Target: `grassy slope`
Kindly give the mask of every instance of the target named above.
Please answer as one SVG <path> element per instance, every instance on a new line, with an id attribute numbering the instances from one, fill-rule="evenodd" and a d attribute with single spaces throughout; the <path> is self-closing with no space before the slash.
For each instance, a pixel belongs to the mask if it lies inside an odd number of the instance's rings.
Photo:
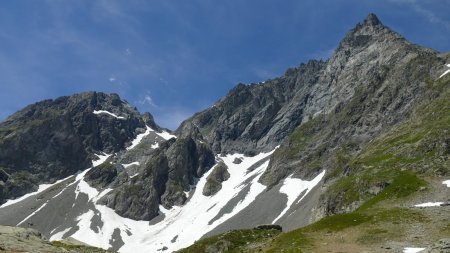
<path id="1" fill-rule="evenodd" d="M 426 208 L 410 208 L 415 204 L 423 202 L 447 201 L 450 190 L 441 184 L 444 179 L 450 179 L 449 141 L 450 137 L 450 77 L 445 79 L 430 83 L 430 89 L 440 93 L 439 97 L 418 107 L 408 121 L 399 125 L 384 135 L 374 140 L 361 152 L 355 157 L 350 157 L 340 150 L 336 152 L 337 160 L 346 165 L 346 176 L 336 180 L 328 189 L 327 194 L 334 198 L 339 198 L 344 204 L 359 203 L 359 207 L 353 212 L 329 216 L 306 227 L 267 238 L 242 236 L 237 238 L 226 234 L 202 240 L 181 252 L 207 252 L 208 247 L 222 240 L 222 244 L 229 245 L 239 245 L 220 252 L 350 252 L 396 250 L 400 251 L 403 247 L 419 245 L 425 246 L 442 238 L 450 238 L 450 207 Z M 228 234 L 248 233 L 253 230 L 233 231 Z M 344 167 L 337 167 L 336 174 L 343 173 Z M 305 125 L 306 131 L 311 129 L 310 125 Z M 302 133 L 302 128 L 293 134 Z M 307 141 L 305 137 L 298 140 Z"/>

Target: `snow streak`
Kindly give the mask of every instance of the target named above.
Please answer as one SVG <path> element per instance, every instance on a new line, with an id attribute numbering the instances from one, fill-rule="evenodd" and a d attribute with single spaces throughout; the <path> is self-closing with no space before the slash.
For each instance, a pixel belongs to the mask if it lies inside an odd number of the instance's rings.
<path id="1" fill-rule="evenodd" d="M 118 119 L 125 119 L 125 117 L 121 116 L 117 116 L 117 115 L 111 112 L 104 110 L 94 110 L 93 113 L 97 115 L 100 114 L 105 114 L 109 115 Z"/>

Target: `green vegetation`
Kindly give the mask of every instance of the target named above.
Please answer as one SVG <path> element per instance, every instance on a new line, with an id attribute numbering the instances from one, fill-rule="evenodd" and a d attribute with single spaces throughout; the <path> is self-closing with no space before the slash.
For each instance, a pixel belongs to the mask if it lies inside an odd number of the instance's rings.
<path id="1" fill-rule="evenodd" d="M 84 245 L 67 243 L 62 241 L 54 241 L 50 243 L 52 244 L 52 245 L 57 247 L 62 248 L 71 252 L 87 252 L 85 253 L 92 252 L 111 252 L 98 248 Z"/>
<path id="2" fill-rule="evenodd" d="M 142 185 L 136 184 L 130 184 L 125 186 L 123 191 L 127 193 L 129 196 L 134 195 L 139 196 L 143 190 L 144 189 Z"/>
<path id="3" fill-rule="evenodd" d="M 94 168 L 96 168 L 100 171 L 108 171 L 115 170 L 115 168 L 114 164 L 112 164 L 109 160 L 107 161 L 106 161 L 99 165 Z"/>
<path id="4" fill-rule="evenodd" d="M 357 212 L 353 212 L 346 214 L 339 214 L 327 217 L 305 228 L 305 231 L 319 231 L 323 230 L 330 231 L 337 231 L 342 230 L 346 228 L 354 226 L 370 221 L 373 217 Z"/>
<path id="5" fill-rule="evenodd" d="M 448 144 L 450 137 L 450 79 L 434 81 L 432 92 L 423 101 L 404 123 L 398 125 L 385 134 L 373 140 L 360 151 L 355 153 L 359 146 L 350 140 L 333 151 L 335 168 L 327 173 L 325 180 L 330 183 L 326 193 L 329 203 L 336 205 L 333 211 L 342 213 L 326 217 L 308 226 L 258 241 L 258 247 L 249 247 L 252 243 L 239 236 L 235 237 L 228 235 L 238 235 L 248 233 L 247 230 L 230 232 L 226 234 L 201 240 L 184 252 L 205 252 L 210 245 L 224 245 L 224 236 L 228 245 L 240 245 L 221 252 L 359 252 L 377 247 L 391 241 L 407 241 L 413 238 L 427 242 L 450 236 L 450 225 L 442 221 L 442 217 L 436 216 L 436 210 L 445 213 L 445 209 L 424 209 L 408 208 L 413 200 L 422 195 L 433 194 L 430 190 L 435 186 L 429 184 L 429 179 L 450 175 L 450 164 Z M 280 148 L 274 155 L 288 159 L 299 158 L 306 149 L 313 147 L 320 149 L 320 145 L 313 146 L 313 142 L 317 136 L 325 134 L 323 126 L 325 119 L 320 116 L 297 128 L 291 137 L 287 148 Z M 324 161 L 312 154 L 320 159 L 302 160 L 305 169 L 316 166 L 320 166 Z M 352 101 L 356 108 L 359 101 L 366 93 L 362 89 Z M 350 106 L 337 114 L 351 114 Z M 337 124 L 341 121 L 337 119 L 327 124 Z M 417 228 L 423 229 L 416 235 Z"/>
<path id="6" fill-rule="evenodd" d="M 448 237 L 449 235 L 450 237 L 450 223 L 446 224 L 445 224 L 441 227 L 440 232 L 444 235 Z"/>
<path id="7" fill-rule="evenodd" d="M 273 253 L 277 252 L 300 253 L 304 251 L 309 252 L 309 248 L 313 246 L 312 239 L 305 234 L 302 230 L 297 230 L 290 232 L 281 234 L 277 237 L 273 239 L 270 243 L 266 244 L 266 248 L 265 251 Z"/>
<path id="8" fill-rule="evenodd" d="M 278 155 L 285 158 L 292 158 L 297 156 L 302 150 L 306 148 L 313 138 L 312 137 L 317 134 L 321 131 L 322 127 L 325 123 L 325 119 L 321 114 L 315 118 L 307 122 L 296 129 L 294 131 L 290 137 L 290 139 L 295 141 L 291 142 L 287 153 L 283 150 L 280 149 L 276 151 L 274 155 L 276 156 Z"/>
<path id="9" fill-rule="evenodd" d="M 203 189 L 203 194 L 206 196 L 210 196 L 216 194 L 222 187 L 222 182 L 227 180 L 230 176 L 229 171 L 228 173 L 228 168 L 223 161 L 222 161 L 217 164 L 213 170 L 209 175 L 207 178 L 207 181 L 204 188 Z"/>
<path id="10" fill-rule="evenodd" d="M 367 208 L 387 198 L 404 198 L 415 192 L 426 185 L 424 181 L 418 178 L 416 174 L 427 176 L 449 175 L 450 160 L 444 158 L 449 155 L 444 142 L 450 138 L 450 133 L 447 128 L 450 124 L 450 93 L 448 89 L 429 104 L 424 105 L 414 112 L 409 120 L 393 129 L 389 133 L 374 140 L 356 157 L 350 160 L 347 165 L 351 173 L 345 177 L 338 178 L 342 170 L 342 164 L 338 165 L 336 170 L 327 178 L 338 177 L 337 181 L 328 188 L 327 195 L 331 198 L 338 198 L 342 201 L 336 207 L 337 211 L 358 201 L 366 202 L 361 208 Z M 382 193 L 370 192 L 367 189 L 383 189 L 387 187 Z"/>
<path id="11" fill-rule="evenodd" d="M 396 172 L 394 171 L 395 174 L 397 174 L 394 178 L 393 182 L 390 184 L 382 191 L 364 203 L 358 210 L 364 210 L 369 208 L 373 206 L 377 203 L 387 199 L 404 198 L 418 191 L 420 187 L 424 187 L 427 183 L 420 179 L 416 175 L 410 172 L 406 171 L 402 171 Z M 384 174 L 390 174 L 389 172 Z"/>
<path id="12" fill-rule="evenodd" d="M 244 230 L 239 230 L 231 231 L 227 233 L 200 240 L 193 245 L 178 252 L 183 253 L 187 253 L 191 252 L 195 253 L 204 252 L 241 252 L 245 249 L 258 249 L 267 241 L 281 233 L 281 231 L 274 229 L 248 229 Z"/>
<path id="13" fill-rule="evenodd" d="M 14 132 L 25 132 L 35 127 L 45 127 L 49 125 L 56 124 L 58 124 L 58 119 L 62 118 L 63 112 L 61 111 L 48 111 L 38 117 L 29 118 L 25 117 L 21 119 L 23 122 L 12 124 L 14 125 L 2 125 L 0 128 L 0 135 L 6 136 L 11 133 Z"/>

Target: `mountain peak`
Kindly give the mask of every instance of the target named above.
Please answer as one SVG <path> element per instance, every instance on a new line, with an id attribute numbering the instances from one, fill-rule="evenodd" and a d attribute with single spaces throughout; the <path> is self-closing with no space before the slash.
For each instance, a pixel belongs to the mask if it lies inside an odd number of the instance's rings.
<path id="1" fill-rule="evenodd" d="M 369 13 L 368 17 L 365 19 L 363 24 L 366 25 L 371 26 L 382 25 L 382 24 L 378 18 L 374 13 Z"/>
<path id="2" fill-rule="evenodd" d="M 353 51 L 356 49 L 357 51 L 373 43 L 378 43 L 381 41 L 388 43 L 392 42 L 399 38 L 404 38 L 384 25 L 383 25 L 376 15 L 371 12 L 363 22 L 357 24 L 355 28 L 351 29 L 340 43 L 336 52 L 349 50 Z"/>
<path id="3" fill-rule="evenodd" d="M 358 33 L 373 34 L 379 31 L 383 28 L 386 28 L 379 19 L 374 13 L 369 13 L 367 17 L 362 23 L 358 23 L 354 29 L 352 30 L 354 33 Z"/>

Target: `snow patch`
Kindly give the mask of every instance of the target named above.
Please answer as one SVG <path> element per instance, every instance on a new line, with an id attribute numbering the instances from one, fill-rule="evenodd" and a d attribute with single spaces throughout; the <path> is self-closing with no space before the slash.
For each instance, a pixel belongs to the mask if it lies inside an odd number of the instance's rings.
<path id="1" fill-rule="evenodd" d="M 282 217 L 286 214 L 286 213 L 291 207 L 295 200 L 299 198 L 302 193 L 305 192 L 302 196 L 297 202 L 298 203 L 320 182 L 325 174 L 325 171 L 323 171 L 312 180 L 310 181 L 305 181 L 298 178 L 293 178 L 292 175 L 285 179 L 281 188 L 280 189 L 280 193 L 287 195 L 288 199 L 286 206 L 282 212 L 276 217 L 272 223 L 273 224 Z"/>
<path id="2" fill-rule="evenodd" d="M 424 248 L 420 248 L 410 247 L 406 247 L 403 249 L 403 253 L 417 253 L 422 251 L 426 249 Z"/>
<path id="3" fill-rule="evenodd" d="M 117 116 L 117 115 L 111 112 L 104 110 L 94 110 L 93 113 L 97 115 L 100 114 L 105 114 L 109 115 L 118 119 L 125 119 L 125 117 L 121 116 Z"/>
<path id="4" fill-rule="evenodd" d="M 95 203 L 101 198 L 110 192 L 114 190 L 110 188 L 108 188 L 104 190 L 99 194 L 93 198 L 93 202 Z"/>
<path id="5" fill-rule="evenodd" d="M 129 178 L 133 178 L 139 175 L 139 173 L 136 173 L 132 175 L 129 175 Z"/>
<path id="6" fill-rule="evenodd" d="M 446 74 L 450 73 L 450 69 L 446 70 L 439 78 L 439 79 L 446 75 Z M 450 64 L 445 65 L 450 68 Z"/>
<path id="7" fill-rule="evenodd" d="M 150 132 L 155 131 L 148 126 L 146 126 L 146 131 L 144 133 L 140 134 L 138 134 L 136 138 L 132 141 L 132 143 L 128 148 L 127 146 L 126 150 L 130 150 L 137 146 L 140 143 L 144 137 L 150 134 Z"/>
<path id="8" fill-rule="evenodd" d="M 10 200 L 8 200 L 2 205 L 0 207 L 1 208 L 17 203 L 27 198 L 38 194 L 53 186 L 58 184 L 68 179 L 73 176 L 70 176 L 63 179 L 59 180 L 52 184 L 42 184 L 38 186 L 38 190 L 35 192 L 29 193 L 22 196 L 18 198 Z"/>
<path id="9" fill-rule="evenodd" d="M 85 170 L 78 174 L 75 179 L 78 183 L 77 187 L 75 191 L 76 196 L 75 199 L 77 198 L 79 193 L 82 192 L 87 194 L 89 198 L 89 200 L 93 199 L 97 194 L 98 196 L 98 191 L 94 188 L 90 187 L 83 179 L 87 172 L 91 170 L 92 168 L 97 166 L 105 162 L 111 155 L 105 154 L 104 153 L 99 155 L 95 155 L 100 159 L 94 160 L 92 161 L 93 165 L 92 167 Z"/>
<path id="10" fill-rule="evenodd" d="M 134 165 L 138 166 L 141 164 L 138 162 L 133 162 L 128 164 L 123 164 L 121 165 L 125 167 L 123 168 L 127 168 Z"/>
<path id="11" fill-rule="evenodd" d="M 414 205 L 414 207 L 435 207 L 440 206 L 445 203 L 443 202 L 428 202 L 426 203 L 425 203 Z"/>
<path id="12" fill-rule="evenodd" d="M 104 153 L 102 154 L 96 154 L 96 156 L 100 159 L 94 160 L 92 161 L 93 165 L 93 167 L 95 167 L 105 162 L 111 155 L 109 155 Z"/>
<path id="13" fill-rule="evenodd" d="M 156 144 L 152 144 L 151 147 L 152 149 L 156 149 L 159 148 L 159 143 L 154 143 Z"/>
<path id="14" fill-rule="evenodd" d="M 228 167 L 230 178 L 222 184 L 222 189 L 214 195 L 207 197 L 202 194 L 202 190 L 206 182 L 206 178 L 214 170 L 211 169 L 201 177 L 191 193 L 191 199 L 183 206 L 175 206 L 169 210 L 160 206 L 160 211 L 166 217 L 161 222 L 151 225 L 146 221 L 138 221 L 122 217 L 117 214 L 110 208 L 95 203 L 101 196 L 107 194 L 108 189 L 100 193 L 86 183 L 81 175 L 77 191 L 83 192 L 89 196 L 90 201 L 94 203 L 95 208 L 100 214 L 103 225 L 96 234 L 90 227 L 91 220 L 95 212 L 91 210 L 81 215 L 77 219 L 79 230 L 70 237 L 92 245 L 106 249 L 111 247 L 109 241 L 115 229 L 119 229 L 124 244 L 118 252 L 155 252 L 165 246 L 169 252 L 187 247 L 220 224 L 232 217 L 253 202 L 256 196 L 267 188 L 257 181 L 270 163 L 267 161 L 251 172 L 246 171 L 250 166 L 272 154 L 273 152 L 263 153 L 253 157 L 246 157 L 241 154 L 228 155 L 219 157 Z M 229 201 L 238 195 L 247 185 L 241 183 L 251 178 L 250 189 L 246 196 L 235 206 L 231 212 L 224 215 L 209 224 Z M 236 157 L 243 157 L 241 164 L 232 163 Z M 178 236 L 176 241 L 172 242 L 174 236 Z"/>
<path id="15" fill-rule="evenodd" d="M 80 180 L 77 187 L 75 191 L 76 197 L 77 198 L 79 193 L 84 193 L 88 195 L 89 200 L 91 200 L 95 198 L 99 193 L 98 190 L 92 187 L 90 187 L 88 183 L 83 180 Z"/>
<path id="16" fill-rule="evenodd" d="M 159 133 L 157 131 L 156 134 L 163 138 L 163 139 L 168 140 L 172 138 L 176 138 L 176 136 L 171 134 L 166 131 L 163 131 Z"/>
<path id="17" fill-rule="evenodd" d="M 90 245 L 94 245 L 106 249 L 112 246 L 109 243 L 109 237 L 104 236 L 100 230 L 98 234 L 90 228 L 91 223 L 91 219 L 93 218 L 95 214 L 93 210 L 90 210 L 83 214 L 82 214 L 77 218 L 79 230 L 70 236 L 77 240 L 81 241 Z"/>
<path id="18" fill-rule="evenodd" d="M 71 230 L 71 228 L 67 228 L 64 230 L 59 232 L 54 234 L 54 235 L 51 236 L 49 240 L 52 241 L 58 241 L 62 240 L 64 235 L 69 231 Z M 52 230 L 51 234 L 53 232 Z"/>
<path id="19" fill-rule="evenodd" d="M 448 187 L 450 187 L 450 180 L 445 180 L 447 181 L 443 181 L 443 185 L 444 184 Z"/>

